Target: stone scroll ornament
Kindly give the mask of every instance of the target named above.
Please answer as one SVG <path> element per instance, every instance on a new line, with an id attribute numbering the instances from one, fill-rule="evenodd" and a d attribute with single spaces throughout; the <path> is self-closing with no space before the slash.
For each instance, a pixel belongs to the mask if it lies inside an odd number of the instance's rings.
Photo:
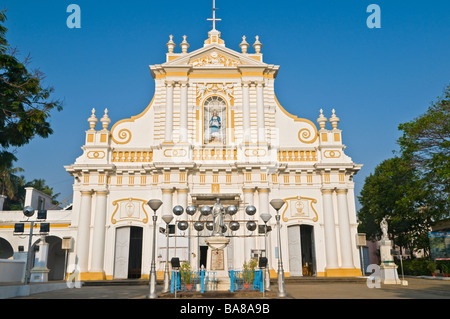
<path id="1" fill-rule="evenodd" d="M 317 140 L 318 136 L 316 127 L 307 120 L 299 119 L 299 122 L 302 127 L 299 130 L 297 135 L 299 140 L 303 143 L 309 144 L 313 143 Z"/>

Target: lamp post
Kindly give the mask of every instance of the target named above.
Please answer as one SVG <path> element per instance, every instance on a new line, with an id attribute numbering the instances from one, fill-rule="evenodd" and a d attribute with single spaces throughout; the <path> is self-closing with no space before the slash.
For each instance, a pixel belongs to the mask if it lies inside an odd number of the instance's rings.
<path id="1" fill-rule="evenodd" d="M 278 291 L 277 296 L 280 297 L 285 297 L 287 296 L 285 288 L 284 272 L 283 268 L 282 257 L 281 240 L 280 229 L 281 225 L 280 224 L 280 218 L 279 211 L 283 206 L 285 204 L 284 200 L 280 199 L 273 199 L 270 203 L 271 206 L 276 210 L 277 214 L 275 217 L 277 222 L 277 234 L 278 256 Z"/>
<path id="2" fill-rule="evenodd" d="M 28 248 L 26 264 L 26 270 L 24 284 L 28 284 L 31 276 L 30 272 L 31 268 L 31 253 L 32 241 L 34 225 L 34 221 L 30 221 L 30 231 L 29 235 Z M 32 207 L 28 206 L 24 208 L 23 212 L 26 217 L 30 217 L 34 214 L 34 210 Z"/>
<path id="3" fill-rule="evenodd" d="M 188 216 L 188 221 L 190 221 L 189 215 L 191 217 L 196 214 L 197 208 L 198 207 L 191 205 L 187 207 L 186 208 L 186 212 Z M 190 263 L 191 259 L 191 227 L 189 227 L 188 230 L 188 234 L 189 238 L 188 243 L 188 260 Z"/>
<path id="4" fill-rule="evenodd" d="M 267 250 L 267 224 L 268 222 L 271 218 L 272 217 L 270 213 L 268 212 L 261 214 L 260 216 L 264 223 L 265 224 L 264 233 L 265 238 L 264 243 L 264 247 L 266 255 L 266 257 L 268 257 Z M 265 285 L 264 290 L 270 291 L 270 278 L 269 267 L 266 266 L 264 272 L 265 272 L 265 276 L 264 285 Z"/>
<path id="5" fill-rule="evenodd" d="M 157 199 L 152 199 L 147 203 L 154 212 L 154 215 L 152 216 L 153 222 L 153 231 L 152 258 L 150 274 L 149 293 L 149 295 L 147 295 L 147 298 L 152 299 L 157 298 L 156 285 L 156 265 L 155 261 L 156 241 L 156 225 L 157 217 L 156 212 L 160 207 L 162 205 L 162 201 Z"/>
<path id="6" fill-rule="evenodd" d="M 218 249 L 223 249 L 230 241 L 229 237 L 254 237 L 254 235 L 235 236 L 234 232 L 240 229 L 240 223 L 245 224 L 246 229 L 251 232 L 255 231 L 257 227 L 256 220 L 231 220 L 228 225 L 231 232 L 233 232 L 231 236 L 225 234 L 228 228 L 224 221 L 224 215 L 234 216 L 238 212 L 238 208 L 232 204 L 226 208 L 222 206 L 220 213 L 223 216 L 213 216 L 213 221 L 204 221 L 200 218 L 205 218 L 211 215 L 213 209 L 209 206 L 201 206 L 199 209 L 192 205 L 185 208 L 188 216 L 193 217 L 198 210 L 201 216 L 197 221 L 189 218 L 175 221 L 175 227 L 182 232 L 180 236 L 173 234 L 173 238 L 180 237 L 186 238 L 197 237 L 197 266 L 199 270 L 202 269 L 200 259 L 200 250 L 199 241 L 200 237 L 206 237 L 206 243 L 215 250 L 216 245 L 220 244 Z M 245 207 L 245 213 L 250 216 L 255 215 L 257 210 L 253 205 Z M 172 211 L 175 216 L 181 216 L 185 209 L 179 205 L 174 207 Z M 184 231 L 188 230 L 192 226 L 197 231 L 197 235 L 191 235 L 190 231 L 185 236 Z M 167 216 L 163 215 L 162 218 L 168 225 L 173 220 L 173 216 Z M 213 233 L 200 236 L 200 234 L 205 228 Z M 165 289 L 171 285 L 167 283 L 171 280 L 166 278 L 171 278 L 165 275 L 165 284 Z M 217 222 L 216 226 L 214 222 L 217 218 L 221 218 Z M 271 218 L 270 212 L 268 214 L 267 221 Z M 150 292 L 157 290 L 151 287 Z M 169 273 L 167 267 L 164 274 Z M 155 265 L 152 262 L 152 271 Z M 152 277 L 153 270 L 150 278 L 152 283 Z M 152 298 L 151 293 L 148 298 Z M 267 229 L 266 231 L 266 239 L 267 237 Z M 149 206 L 152 207 L 149 201 Z M 172 263 L 172 270 L 174 268 Z M 217 227 L 215 233 L 215 227 Z M 166 266 L 168 265 L 166 260 Z M 170 236 L 166 234 L 169 238 Z"/>
<path id="7" fill-rule="evenodd" d="M 164 288 L 163 292 L 167 293 L 168 292 L 170 291 L 170 282 L 169 267 L 168 263 L 169 261 L 168 256 L 169 258 L 169 225 L 172 220 L 173 220 L 173 216 L 171 215 L 163 215 L 162 218 L 166 224 L 166 258 L 164 276 Z"/>

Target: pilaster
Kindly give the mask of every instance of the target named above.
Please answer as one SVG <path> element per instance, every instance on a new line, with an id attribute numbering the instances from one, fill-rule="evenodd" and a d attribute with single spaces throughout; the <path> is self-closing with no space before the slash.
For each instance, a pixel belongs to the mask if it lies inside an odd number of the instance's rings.
<path id="1" fill-rule="evenodd" d="M 90 226 L 92 194 L 92 190 L 83 189 L 81 192 L 81 199 L 79 215 L 78 228 L 77 241 L 76 252 L 77 264 L 82 280 L 83 278 L 83 273 L 88 272 L 89 256 L 90 230 Z"/>
<path id="2" fill-rule="evenodd" d="M 173 142 L 173 96 L 174 82 L 172 81 L 166 81 L 166 107 L 165 128 L 165 137 L 164 141 L 165 143 L 169 143 Z"/>
<path id="3" fill-rule="evenodd" d="M 106 224 L 107 206 L 107 200 L 108 190 L 104 189 L 100 189 L 102 190 L 97 190 L 95 194 L 96 198 L 95 214 L 93 234 L 92 250 L 92 254 L 91 259 L 92 259 L 91 266 L 90 270 L 91 276 L 96 277 L 96 280 L 102 280 L 106 279 L 104 267 L 105 245 Z"/>

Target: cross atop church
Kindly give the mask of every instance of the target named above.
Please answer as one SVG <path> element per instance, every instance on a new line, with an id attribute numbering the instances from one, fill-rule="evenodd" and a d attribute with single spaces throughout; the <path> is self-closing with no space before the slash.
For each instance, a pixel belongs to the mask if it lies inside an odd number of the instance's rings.
<path id="1" fill-rule="evenodd" d="M 216 21 L 222 21 L 221 19 L 217 19 L 215 13 L 216 13 L 215 0 L 213 0 L 213 18 L 211 19 L 206 19 L 209 21 L 213 21 L 213 30 L 216 30 Z"/>

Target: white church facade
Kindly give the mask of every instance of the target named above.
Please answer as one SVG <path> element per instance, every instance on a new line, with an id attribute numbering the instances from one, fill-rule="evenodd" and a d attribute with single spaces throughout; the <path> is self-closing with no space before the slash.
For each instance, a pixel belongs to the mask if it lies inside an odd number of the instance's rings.
<path id="1" fill-rule="evenodd" d="M 171 214 L 174 206 L 197 206 L 197 212 L 191 216 L 184 213 L 171 222 L 188 221 L 188 229 L 181 231 L 175 227 L 176 237 L 171 238 L 169 244 L 169 258 L 176 256 L 189 263 L 194 270 L 202 265 L 209 270 L 241 269 L 251 257 L 267 256 L 271 275 L 276 276 L 278 254 L 281 249 L 286 276 L 361 276 L 359 251 L 356 243 L 357 227 L 353 176 L 362 168 L 345 154 L 339 122 L 334 110 L 327 119 L 321 109 L 315 122 L 289 114 L 277 100 L 274 87 L 280 66 L 264 63 L 260 38 L 251 45 L 243 38 L 239 52 L 226 47 L 220 32 L 214 28 L 209 33 L 203 47 L 190 52 L 186 36 L 181 44 L 181 52 L 177 53 L 172 36 L 167 44 L 168 50 L 164 63 L 149 66 L 155 84 L 155 92 L 152 101 L 141 113 L 111 125 L 107 110 L 99 115 L 93 110 L 89 123 L 82 155 L 65 168 L 74 178 L 72 211 L 64 211 L 64 220 L 59 227 L 51 227 L 50 235 L 73 238 L 73 249 L 68 252 L 68 268 L 76 266 L 83 280 L 104 280 L 149 277 L 153 240 L 153 212 L 147 204 L 150 199 L 160 199 L 163 203 L 157 214 L 156 270 L 162 278 L 167 252 L 165 235 L 158 230 L 166 226 L 161 216 Z M 218 198 L 224 206 L 235 205 L 239 211 L 233 216 L 225 215 L 226 235 L 231 239 L 220 261 L 212 261 L 211 249 L 205 241 L 209 229 L 198 232 L 192 227 L 195 221 L 209 221 L 211 217 L 200 214 L 200 207 L 213 205 Z M 258 225 L 264 225 L 259 215 L 269 213 L 274 217 L 275 211 L 268 203 L 273 199 L 283 199 L 285 204 L 279 212 L 281 216 L 281 247 L 277 243 L 275 217 L 268 222 L 272 229 L 266 242 L 263 236 L 258 236 L 258 229 L 249 232 L 244 223 L 236 232 L 230 229 L 229 222 L 254 220 Z M 0 228 L 0 237 L 9 240 L 12 230 L 6 227 Z M 253 216 L 245 215 L 245 206 L 254 205 L 258 212 Z M 57 211 L 49 215 L 57 219 Z M 18 239 L 10 239 L 16 247 Z"/>

